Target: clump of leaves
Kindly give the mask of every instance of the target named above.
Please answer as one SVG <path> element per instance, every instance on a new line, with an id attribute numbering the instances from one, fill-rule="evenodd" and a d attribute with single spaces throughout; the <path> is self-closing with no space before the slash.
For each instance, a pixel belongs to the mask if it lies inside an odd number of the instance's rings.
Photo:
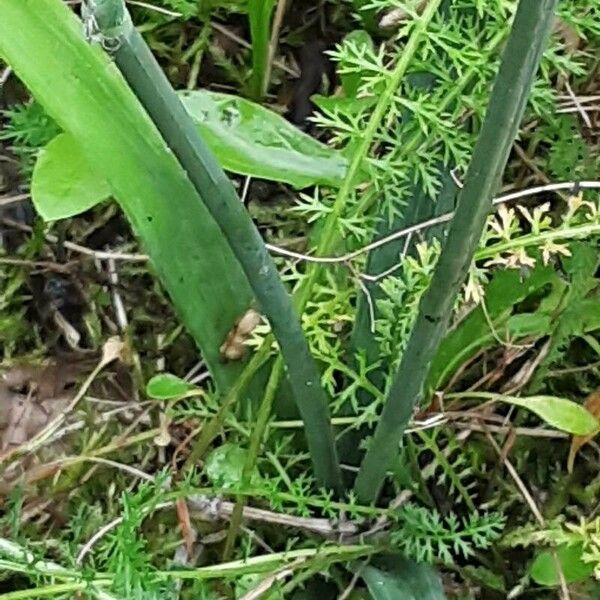
<path id="1" fill-rule="evenodd" d="M 29 181 L 38 151 L 49 143 L 61 130 L 47 114 L 39 103 L 32 101 L 25 104 L 19 104 L 1 114 L 5 122 L 0 131 L 0 140 L 5 140 L 8 144 L 11 151 L 18 157 L 23 175 Z"/>

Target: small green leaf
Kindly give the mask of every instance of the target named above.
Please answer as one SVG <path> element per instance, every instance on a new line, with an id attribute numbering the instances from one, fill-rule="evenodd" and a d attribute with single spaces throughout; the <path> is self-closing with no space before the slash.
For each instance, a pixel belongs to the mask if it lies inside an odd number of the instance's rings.
<path id="1" fill-rule="evenodd" d="M 468 565 L 464 567 L 464 573 L 473 581 L 484 585 L 485 587 L 498 592 L 506 593 L 506 586 L 502 575 L 498 574 L 487 568 L 480 566 L 470 566 Z"/>
<path id="2" fill-rule="evenodd" d="M 406 559 L 400 559 L 394 567 L 394 571 L 384 570 L 368 565 L 362 572 L 362 576 L 368 588 L 373 600 L 444 600 L 445 596 L 440 579 L 436 571 L 426 564 L 419 563 Z"/>
<path id="3" fill-rule="evenodd" d="M 156 375 L 149 380 L 146 387 L 146 395 L 154 399 L 163 400 L 167 400 L 180 397 L 184 395 L 195 388 L 195 386 L 172 374 L 166 373 Z"/>
<path id="4" fill-rule="evenodd" d="M 600 425 L 597 419 L 584 407 L 576 403 L 566 399 L 550 396 L 541 396 L 521 397 L 505 396 L 498 394 L 495 399 L 527 409 L 534 413 L 547 423 L 552 426 L 563 431 L 577 435 L 587 435 L 596 431 Z"/>
<path id="5" fill-rule="evenodd" d="M 200 90 L 181 93 L 181 99 L 198 126 L 198 130 L 224 169 L 239 174 L 288 183 L 297 188 L 318 184 L 338 186 L 344 177 L 348 163 L 343 156 L 298 129 L 276 113 L 248 100 L 231 95 Z"/>
<path id="6" fill-rule="evenodd" d="M 206 461 L 205 468 L 206 475 L 213 484 L 217 486 L 230 487 L 241 482 L 243 469 L 247 454 L 246 450 L 237 445 L 230 443 L 226 443 L 211 452 Z"/>
<path id="7" fill-rule="evenodd" d="M 90 167 L 76 141 L 69 134 L 63 133 L 56 137 L 41 151 L 34 168 L 31 187 L 33 201 L 37 211 L 46 221 L 56 220 L 73 216 L 91 208 L 101 201 L 109 197 L 110 189 L 104 178 L 96 176 Z"/>
<path id="8" fill-rule="evenodd" d="M 582 581 L 591 577 L 594 571 L 593 564 L 584 562 L 582 558 L 583 550 L 582 544 L 569 545 L 571 546 L 564 545 L 560 547 L 555 551 L 567 584 Z M 548 586 L 558 586 L 560 583 L 560 578 L 557 569 L 555 554 L 550 551 L 543 551 L 537 555 L 529 570 L 531 578 L 539 585 Z"/>

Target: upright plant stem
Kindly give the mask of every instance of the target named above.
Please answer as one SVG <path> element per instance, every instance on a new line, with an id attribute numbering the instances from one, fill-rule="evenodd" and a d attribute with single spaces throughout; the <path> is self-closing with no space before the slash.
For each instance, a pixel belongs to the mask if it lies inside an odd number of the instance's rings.
<path id="1" fill-rule="evenodd" d="M 268 360 L 270 353 L 270 345 L 272 342 L 272 336 L 268 336 L 267 342 L 263 343 L 247 365 L 233 386 L 225 396 L 222 401 L 217 414 L 203 426 L 199 439 L 196 442 L 185 463 L 185 468 L 193 468 L 204 455 L 209 446 L 219 434 L 228 412 L 248 387 L 257 372 L 264 364 Z"/>
<path id="2" fill-rule="evenodd" d="M 243 466 L 241 480 L 241 485 L 243 489 L 250 484 L 251 477 L 256 465 L 261 443 L 270 417 L 273 402 L 283 370 L 283 361 L 278 357 L 272 370 L 258 413 L 256 422 L 251 433 L 247 457 Z M 237 499 L 230 521 L 230 525 L 223 554 L 224 562 L 229 559 L 233 551 L 242 520 L 246 497 L 241 494 Z"/>
<path id="3" fill-rule="evenodd" d="M 312 356 L 299 319 L 284 285 L 258 231 L 240 200 L 232 184 L 198 134 L 192 120 L 141 36 L 133 26 L 120 27 L 116 36 L 114 15 L 119 13 L 119 7 L 130 21 L 122 0 L 89 0 L 99 35 L 106 34 L 106 42 L 117 45 L 114 54 L 115 62 L 182 166 L 213 217 L 221 229 L 248 279 L 262 311 L 269 321 L 280 347 L 287 369 L 295 400 L 305 425 L 305 432 L 316 478 L 323 485 L 331 489 L 341 490 L 341 475 L 330 420 L 328 398 L 320 382 L 320 372 Z"/>
<path id="4" fill-rule="evenodd" d="M 421 302 L 418 315 L 398 371 L 392 384 L 371 444 L 361 466 L 355 485 L 355 491 L 359 502 L 371 502 L 376 499 L 388 469 L 397 455 L 399 442 L 416 404 L 420 401 L 429 367 L 447 327 L 456 299 L 478 244 L 514 140 L 525 109 L 526 102 L 542 56 L 551 27 L 557 0 L 521 0 L 516 15 L 482 128 L 442 253 L 433 275 L 431 283 Z"/>
<path id="5" fill-rule="evenodd" d="M 272 69 L 278 45 L 279 37 L 284 16 L 287 9 L 288 0 L 277 0 L 277 4 L 271 29 L 271 34 L 265 75 L 264 80 L 264 92 L 267 93 L 271 77 Z"/>
<path id="6" fill-rule="evenodd" d="M 323 232 L 318 243 L 317 255 L 325 255 L 330 253 L 339 235 L 338 224 L 354 182 L 367 155 L 377 130 L 381 125 L 392 97 L 402 80 L 418 47 L 423 35 L 442 0 L 433 0 L 417 24 L 406 46 L 402 52 L 385 91 L 380 98 L 372 114 L 359 146 L 353 156 L 344 181 L 336 196 L 332 210 L 327 216 Z M 298 311 L 303 312 L 309 299 L 315 284 L 322 272 L 322 265 L 312 264 L 308 268 L 308 274 L 294 294 L 294 301 Z M 200 458 L 216 435 L 225 415 L 221 412 L 209 425 L 192 453 L 196 459 Z M 265 359 L 273 340 L 269 335 L 257 352 Z M 228 394 L 227 406 L 233 405 L 243 388 L 236 386 L 237 393 Z M 253 359 L 247 366 L 243 375 L 252 374 L 259 368 Z M 248 381 L 252 378 L 246 377 Z"/>

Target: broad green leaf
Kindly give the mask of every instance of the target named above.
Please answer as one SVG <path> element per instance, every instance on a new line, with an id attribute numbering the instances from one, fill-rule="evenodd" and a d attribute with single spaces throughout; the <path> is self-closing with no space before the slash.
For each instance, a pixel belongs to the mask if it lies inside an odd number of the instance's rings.
<path id="1" fill-rule="evenodd" d="M 242 479 L 242 474 L 244 465 L 247 455 L 247 451 L 236 444 L 229 443 L 225 443 L 211 452 L 207 458 L 205 466 L 205 471 L 206 475 L 215 486 L 230 487 L 239 483 Z"/>
<path id="2" fill-rule="evenodd" d="M 347 162 L 342 155 L 304 133 L 276 113 L 255 103 L 235 96 L 201 90 L 181 93 L 182 100 L 198 126 L 198 130 L 224 169 L 234 173 L 286 183 L 299 188 L 317 184 L 339 185 L 344 176 Z M 37 210 L 46 221 L 75 216 L 110 196 L 110 188 L 103 175 L 101 164 L 95 170 L 87 160 L 77 140 L 70 135 L 60 134 L 44 149 L 37 160 L 32 185 L 32 196 Z"/>
<path id="3" fill-rule="evenodd" d="M 75 140 L 68 134 L 63 133 L 54 138 L 40 153 L 33 172 L 31 187 L 32 199 L 37 211 L 45 221 L 49 221 L 71 217 L 91 208 L 110 196 L 111 190 L 106 180 L 93 171 Z"/>
<path id="4" fill-rule="evenodd" d="M 556 558 L 557 558 L 567 583 L 572 583 L 582 581 L 591 577 L 594 571 L 594 564 L 582 561 L 583 548 L 582 544 L 575 544 L 573 545 L 564 545 L 558 548 L 554 554 L 552 551 L 544 551 L 539 553 L 530 567 L 529 573 L 531 577 L 537 584 L 545 586 L 558 586 L 560 583 L 560 577 L 557 569 Z"/>
<path id="5" fill-rule="evenodd" d="M 219 349 L 236 320 L 247 310 L 252 301 L 250 286 L 221 231 L 204 205 L 178 162 L 166 146 L 162 137 L 109 57 L 96 45 L 89 44 L 84 37 L 81 22 L 61 0 L 0 0 L 0 53 L 64 133 L 77 142 L 82 158 L 103 178 L 95 180 L 97 186 L 106 180 L 110 192 L 125 212 L 185 325 L 196 340 L 219 389 L 226 392 L 236 380 L 243 366 L 238 362 L 222 363 Z"/>
<path id="6" fill-rule="evenodd" d="M 560 430 L 577 435 L 586 435 L 595 432 L 600 425 L 597 419 L 583 406 L 567 399 L 551 396 L 542 395 L 525 397 L 519 397 L 483 392 L 464 393 L 470 397 L 494 400 L 525 408 L 535 414 L 548 424 Z"/>
<path id="7" fill-rule="evenodd" d="M 444 600 L 445 596 L 439 575 L 428 565 L 405 559 L 399 559 L 393 571 L 380 569 L 373 566 L 367 566 L 362 572 L 362 576 L 368 588 L 373 600 Z"/>
<path id="8" fill-rule="evenodd" d="M 304 133 L 276 113 L 257 104 L 237 96 L 201 90 L 181 93 L 182 101 L 196 122 L 200 133 L 224 169 L 240 174 L 287 183 L 298 188 L 316 184 L 338 186 L 345 175 L 347 160 L 338 153 Z"/>
<path id="9" fill-rule="evenodd" d="M 149 380 L 146 386 L 146 394 L 153 399 L 163 400 L 167 400 L 180 397 L 184 395 L 195 388 L 195 386 L 172 374 L 168 373 L 163 373 L 156 375 Z"/>

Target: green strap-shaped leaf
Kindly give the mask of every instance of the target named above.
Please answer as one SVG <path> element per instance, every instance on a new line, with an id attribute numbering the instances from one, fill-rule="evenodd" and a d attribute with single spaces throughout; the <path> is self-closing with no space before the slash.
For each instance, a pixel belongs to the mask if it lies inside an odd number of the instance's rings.
<path id="1" fill-rule="evenodd" d="M 218 227 L 176 159 L 168 150 L 162 138 L 117 70 L 100 48 L 89 45 L 84 38 L 82 24 L 61 0 L 0 0 L 0 53 L 65 133 L 78 140 L 78 149 L 101 183 L 105 179 L 111 194 L 118 200 L 149 254 L 184 323 L 197 342 L 219 388 L 224 391 L 229 389 L 242 369 L 239 363 L 222 363 L 219 348 L 238 317 L 246 311 L 252 300 L 252 294 L 246 278 Z"/>
<path id="2" fill-rule="evenodd" d="M 397 456 L 400 439 L 417 403 L 421 400 L 427 375 L 453 312 L 455 302 L 472 260 L 479 241 L 523 114 L 529 93 L 537 72 L 553 21 L 557 0 L 520 0 L 510 36 L 508 40 L 482 128 L 442 253 L 435 270 L 430 286 L 423 296 L 418 315 L 399 368 L 393 379 L 377 428 L 356 480 L 355 490 L 360 501 L 371 502 L 377 497 L 388 470 Z"/>
<path id="3" fill-rule="evenodd" d="M 545 395 L 520 397 L 488 392 L 463 392 L 465 393 L 448 394 L 448 397 L 475 398 L 503 402 L 529 410 L 551 426 L 563 431 L 576 435 L 588 435 L 598 431 L 600 423 L 596 417 L 583 406 L 573 401 L 558 397 Z"/>
<path id="4" fill-rule="evenodd" d="M 559 283 L 560 279 L 550 267 L 538 266 L 524 279 L 518 270 L 508 270 L 497 272 L 485 289 L 485 313 L 483 307 L 477 307 L 446 335 L 432 363 L 427 381 L 426 390 L 433 391 L 440 389 L 459 368 L 484 348 L 497 344 L 497 336 L 513 339 L 508 324 L 513 306 L 550 284 L 554 285 Z M 494 329 L 489 326 L 492 322 Z"/>

